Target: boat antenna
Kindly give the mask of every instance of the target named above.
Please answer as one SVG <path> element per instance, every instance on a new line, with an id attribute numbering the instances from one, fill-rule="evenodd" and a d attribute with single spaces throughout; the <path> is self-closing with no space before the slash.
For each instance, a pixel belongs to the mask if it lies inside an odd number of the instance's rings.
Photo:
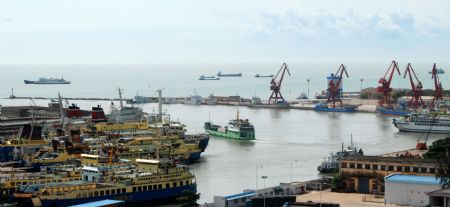
<path id="1" fill-rule="evenodd" d="M 353 137 L 351 132 L 351 141 L 350 145 L 351 143 L 351 148 L 353 148 Z"/>

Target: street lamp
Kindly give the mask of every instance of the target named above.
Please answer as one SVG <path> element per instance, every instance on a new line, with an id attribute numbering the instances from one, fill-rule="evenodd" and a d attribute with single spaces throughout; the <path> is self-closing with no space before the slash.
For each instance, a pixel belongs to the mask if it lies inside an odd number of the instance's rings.
<path id="1" fill-rule="evenodd" d="M 290 174 L 291 172 L 290 177 L 290 181 L 292 184 L 293 180 L 293 162 L 297 162 L 299 160 L 291 160 L 290 165 L 291 163 L 291 166 L 290 171 L 291 169 Z"/>
<path id="2" fill-rule="evenodd" d="M 255 168 L 255 172 L 256 170 L 255 175 L 256 181 L 255 192 L 257 195 L 258 183 L 258 168 L 263 168 L 263 166 L 261 165 L 257 165 Z"/>
<path id="3" fill-rule="evenodd" d="M 363 96 L 362 91 L 362 85 L 364 80 L 362 77 L 360 80 L 360 93 L 361 105 L 362 103 Z"/>
<path id="4" fill-rule="evenodd" d="M 309 88 L 310 79 L 308 77 L 307 82 L 308 95 L 307 93 L 308 98 L 308 100 L 310 96 L 309 91 L 310 91 Z"/>
<path id="5" fill-rule="evenodd" d="M 265 182 L 267 178 L 267 176 L 262 176 L 261 178 L 263 179 L 264 183 L 264 190 L 265 188 Z M 264 207 L 265 207 L 265 193 L 263 192 L 264 193 L 263 196 L 263 203 Z"/>

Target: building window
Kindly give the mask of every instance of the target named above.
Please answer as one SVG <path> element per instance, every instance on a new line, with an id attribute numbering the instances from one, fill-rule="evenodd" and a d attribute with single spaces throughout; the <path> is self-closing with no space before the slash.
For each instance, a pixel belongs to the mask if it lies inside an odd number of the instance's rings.
<path id="1" fill-rule="evenodd" d="M 419 173 L 419 168 L 417 167 L 413 167 L 413 172 L 418 173 Z"/>
<path id="2" fill-rule="evenodd" d="M 170 184 L 168 183 L 166 183 L 165 187 L 168 188 L 170 188 Z"/>
<path id="3" fill-rule="evenodd" d="M 358 169 L 362 169 L 362 164 L 357 164 L 356 167 Z"/>
<path id="4" fill-rule="evenodd" d="M 350 168 L 355 168 L 355 164 L 354 163 L 350 163 L 349 169 Z"/>
<path id="5" fill-rule="evenodd" d="M 345 162 L 341 163 L 341 168 L 347 168 L 347 163 L 343 163 Z"/>
<path id="6" fill-rule="evenodd" d="M 365 169 L 370 169 L 370 165 L 368 164 L 366 164 L 364 165 Z"/>
<path id="7" fill-rule="evenodd" d="M 133 188 L 133 192 L 136 192 L 136 189 L 138 188 L 134 187 Z"/>
<path id="8" fill-rule="evenodd" d="M 234 199 L 236 200 L 233 200 L 234 204 L 237 204 L 238 203 L 238 199 Z"/>
<path id="9" fill-rule="evenodd" d="M 404 172 L 410 172 L 410 166 L 405 166 L 404 168 Z"/>
<path id="10" fill-rule="evenodd" d="M 372 170 L 378 170 L 378 165 L 372 165 Z"/>
<path id="11" fill-rule="evenodd" d="M 388 166 L 388 171 L 394 171 L 394 166 Z"/>
<path id="12" fill-rule="evenodd" d="M 380 165 L 380 170 L 384 170 L 382 171 L 386 170 L 386 166 L 384 165 Z"/>
<path id="13" fill-rule="evenodd" d="M 396 171 L 400 172 L 403 171 L 402 168 L 402 166 L 396 166 Z"/>
<path id="14" fill-rule="evenodd" d="M 430 173 L 434 174 L 435 172 L 435 168 L 430 168 Z"/>
<path id="15" fill-rule="evenodd" d="M 427 173 L 427 168 L 422 167 L 421 169 L 421 173 Z"/>

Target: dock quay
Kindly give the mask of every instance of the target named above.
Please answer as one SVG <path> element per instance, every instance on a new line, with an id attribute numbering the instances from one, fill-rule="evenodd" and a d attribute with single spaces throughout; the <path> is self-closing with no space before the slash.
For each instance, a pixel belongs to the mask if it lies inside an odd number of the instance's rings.
<path id="1" fill-rule="evenodd" d="M 120 99 L 118 98 L 98 98 L 100 97 L 94 98 L 96 97 L 92 98 L 74 97 L 63 97 L 64 100 L 79 100 L 96 101 L 120 101 Z M 40 97 L 19 97 L 15 96 L 13 97 L 3 98 L 6 99 L 27 99 L 44 100 L 58 100 L 58 98 Z M 125 101 L 132 99 L 121 99 Z"/>

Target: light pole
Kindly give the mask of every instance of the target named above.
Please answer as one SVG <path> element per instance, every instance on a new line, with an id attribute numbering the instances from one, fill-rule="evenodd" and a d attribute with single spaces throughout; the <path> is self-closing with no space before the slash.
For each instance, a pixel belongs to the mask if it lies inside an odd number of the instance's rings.
<path id="1" fill-rule="evenodd" d="M 293 162 L 297 162 L 299 160 L 291 160 L 290 165 L 291 163 L 291 166 L 290 171 L 291 169 L 290 174 L 291 172 L 290 177 L 290 181 L 292 184 L 293 180 Z"/>
<path id="2" fill-rule="evenodd" d="M 256 183 L 255 188 L 255 192 L 257 195 L 258 185 L 258 168 L 263 168 L 263 166 L 261 165 L 256 165 L 255 170 L 256 171 L 255 173 Z"/>
<path id="3" fill-rule="evenodd" d="M 361 105 L 362 103 L 363 96 L 362 91 L 362 85 L 364 80 L 362 77 L 360 80 L 360 93 Z"/>
<path id="4" fill-rule="evenodd" d="M 309 87 L 310 80 L 308 77 L 307 82 L 307 88 L 308 92 L 307 96 L 308 100 L 310 96 L 309 90 L 310 92 Z"/>
<path id="5" fill-rule="evenodd" d="M 265 181 L 267 178 L 267 176 L 263 176 L 260 178 L 262 178 L 264 182 L 263 181 L 264 185 L 264 190 L 265 188 Z M 265 207 L 265 192 L 263 195 L 263 201 L 264 207 Z"/>

